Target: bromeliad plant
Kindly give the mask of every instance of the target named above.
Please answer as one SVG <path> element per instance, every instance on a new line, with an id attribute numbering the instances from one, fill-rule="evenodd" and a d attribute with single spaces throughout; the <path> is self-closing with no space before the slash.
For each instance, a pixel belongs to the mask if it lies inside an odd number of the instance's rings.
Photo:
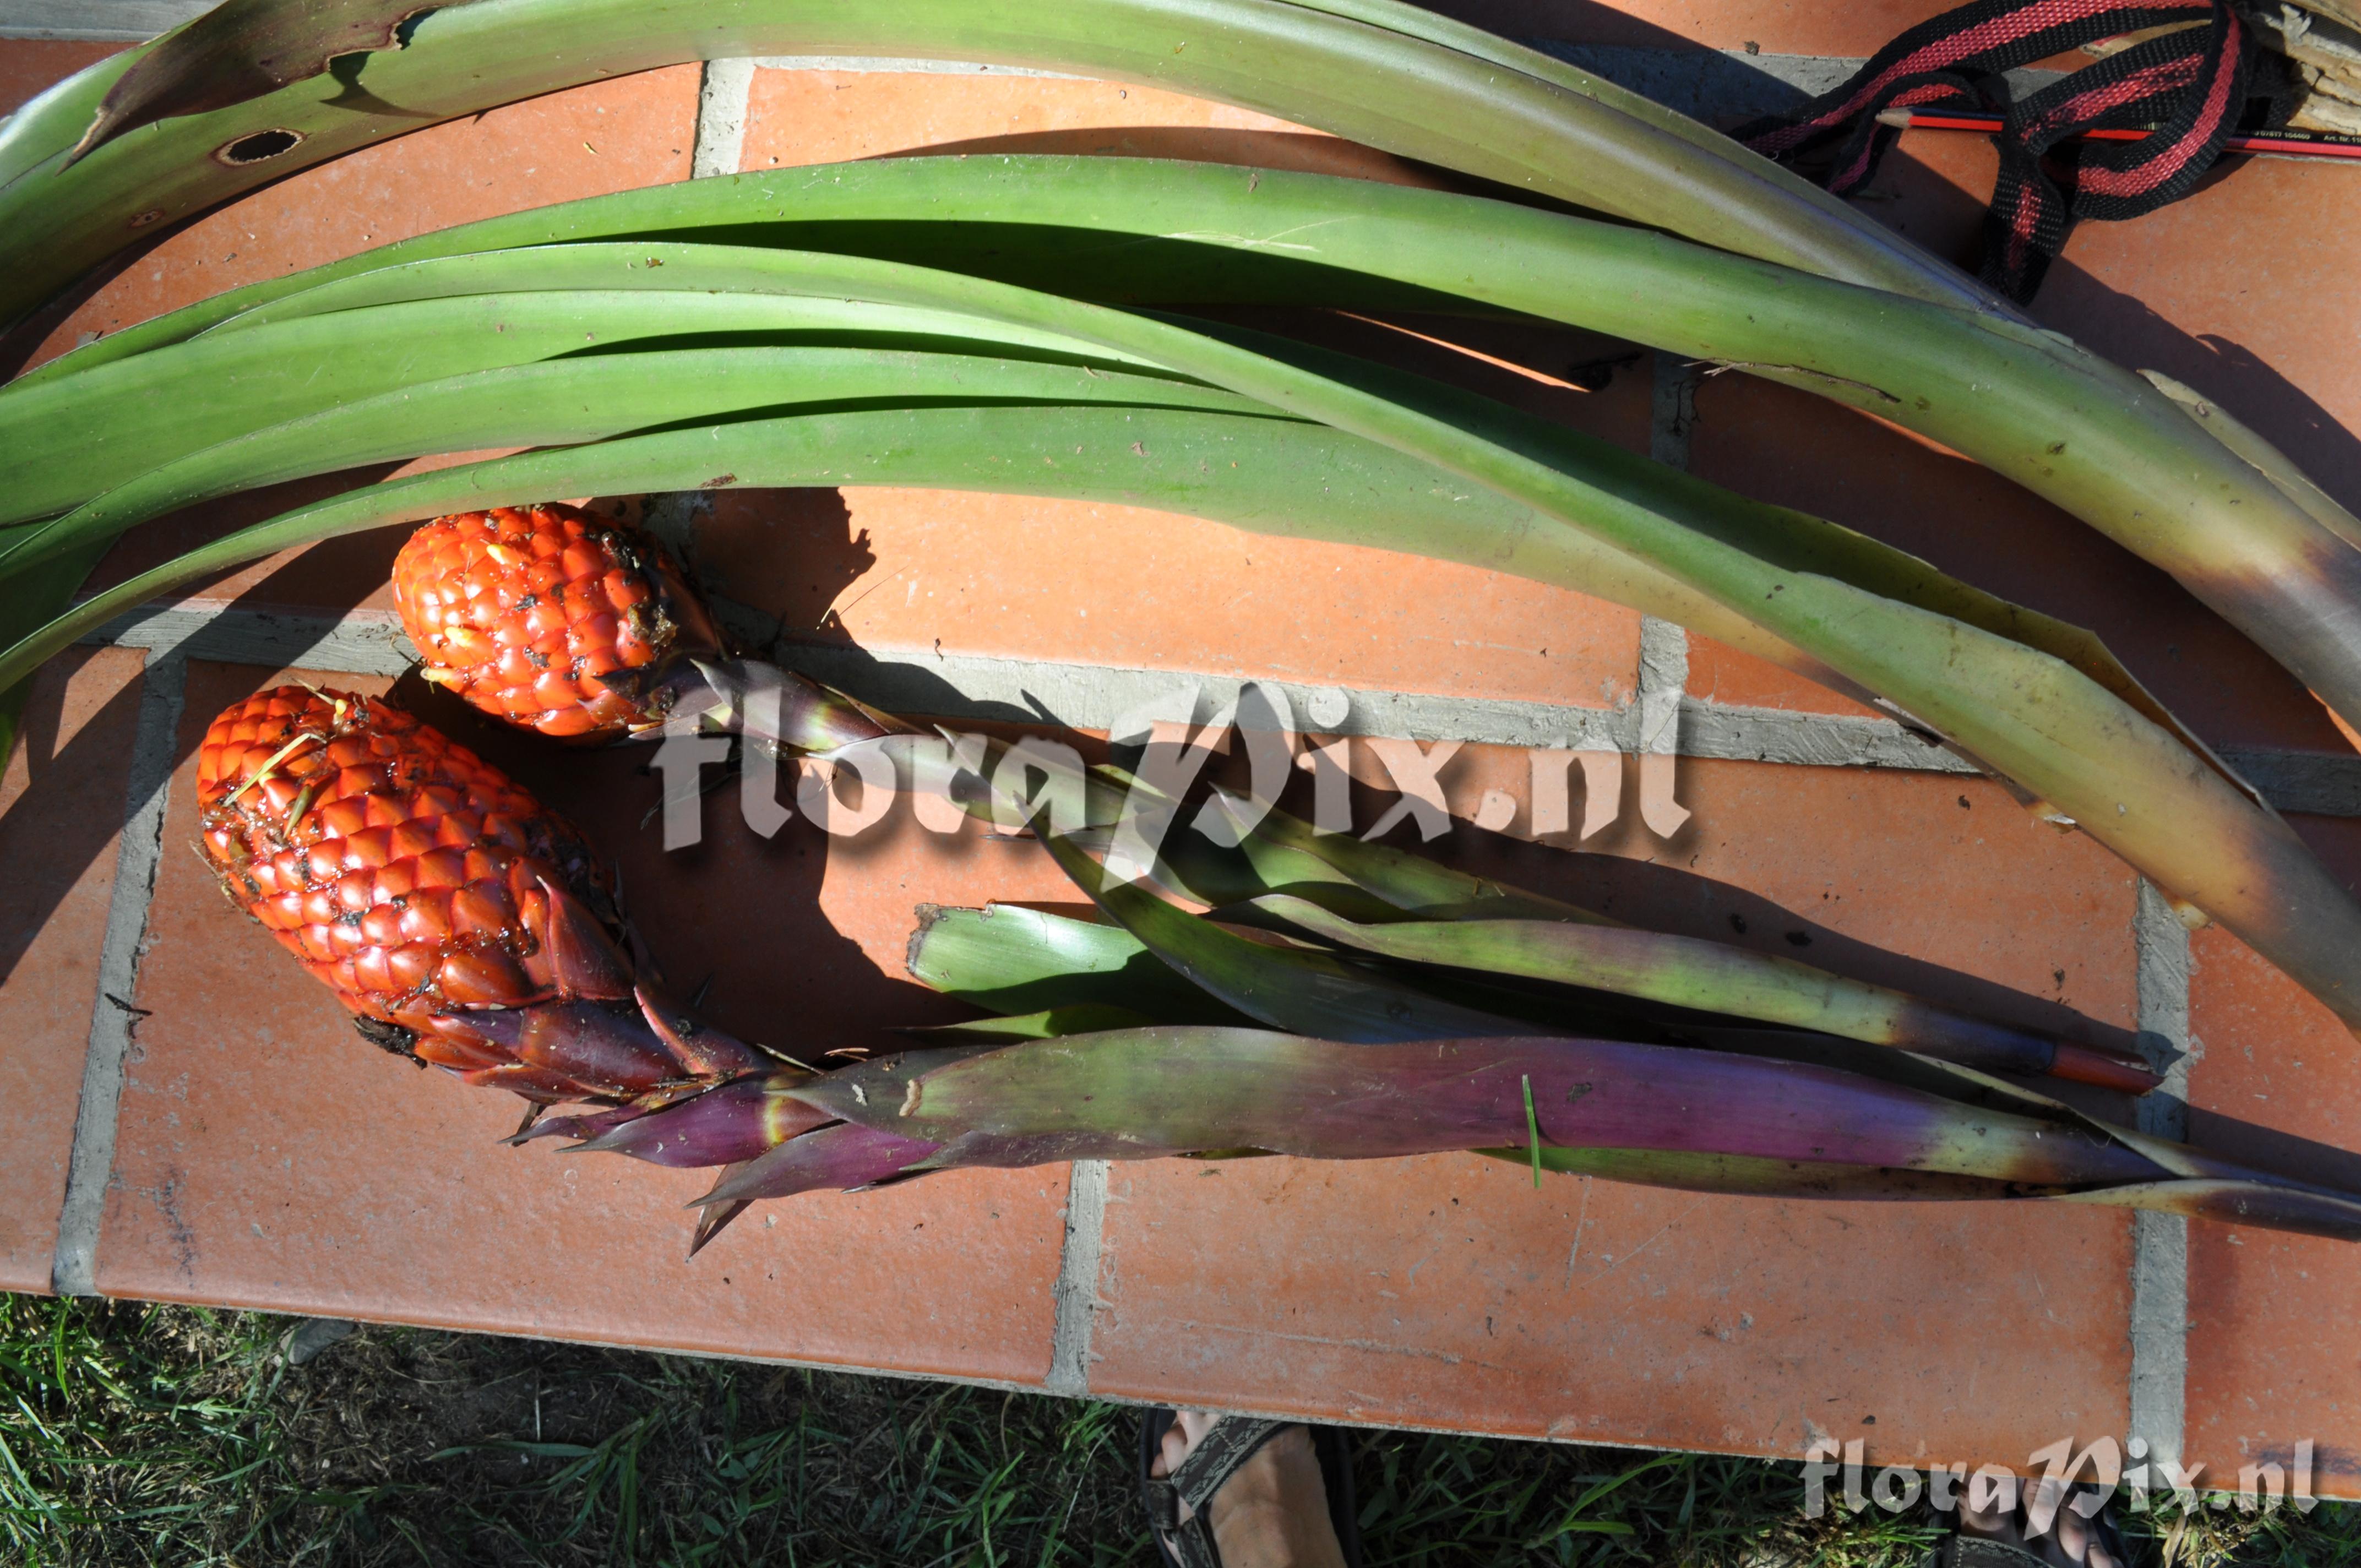
<path id="1" fill-rule="evenodd" d="M 1708 1191 L 1864 1199 L 2047 1198 L 2166 1209 L 2332 1235 L 2361 1236 L 2361 1197 L 2233 1164 L 2095 1121 L 1992 1072 L 2145 1091 L 2154 1079 L 2130 1056 L 1717 944 L 1650 933 L 1216 795 L 1181 828 L 1175 802 L 1111 766 L 1035 786 L 1011 751 L 937 768 L 930 786 L 980 817 L 1029 818 L 1104 923 L 1020 908 L 923 912 L 907 957 L 914 976 L 999 1015 L 928 1033 L 957 1042 L 820 1071 L 825 1044 L 798 1040 L 783 1059 L 701 1025 L 647 982 L 596 861 L 573 829 L 467 751 L 379 700 L 289 686 L 231 706 L 206 734 L 198 775 L 204 851 L 231 895 L 334 989 L 374 1043 L 523 1096 L 535 1107 L 518 1140 L 552 1136 L 674 1167 L 723 1167 L 695 1234 L 699 1247 L 752 1201 L 967 1166 L 1209 1154 L 1348 1158 L 1474 1149 L 1549 1168 Z M 443 518 L 414 533 L 395 565 L 397 600 L 434 679 L 504 722 L 573 738 L 627 735 L 652 716 L 625 700 L 718 657 L 703 609 L 659 545 L 560 506 Z M 793 748 L 873 749 L 906 781 L 926 777 L 916 731 L 806 682 Z M 1169 894 L 1212 909 L 1198 915 L 1091 858 L 1137 814 L 1162 807 L 1170 825 L 1149 869 Z"/>
<path id="2" fill-rule="evenodd" d="M 1550 59 L 1387 0 L 467 0 L 412 17 L 392 5 L 233 0 L 197 23 L 60 85 L 0 127 L 0 308 L 16 313 L 145 231 L 346 147 L 597 75 L 685 58 L 803 50 L 980 58 L 1159 82 L 1267 110 L 1594 214 L 1315 176 L 1126 159 L 917 159 L 701 181 L 477 223 L 238 291 L 91 345 L 1 389 L 0 691 L 115 614 L 220 567 L 347 531 L 581 493 L 874 482 L 1104 499 L 1482 565 L 1605 597 L 1714 635 L 1891 711 L 1987 768 L 2038 811 L 2079 824 L 2189 908 L 2218 919 L 2361 1026 L 2361 908 L 2274 814 L 2083 631 L 1993 598 L 1847 529 L 1748 499 L 1447 386 L 1168 308 L 1244 302 L 1497 313 L 1586 326 L 1860 406 L 1985 463 L 2166 568 L 2276 655 L 2347 720 L 2361 721 L 2361 528 L 2253 433 L 2043 332 L 1909 245 L 1714 135 Z M 687 1125 L 804 1127 L 717 1188 L 717 1206 L 804 1181 L 1091 1151 L 1295 1147 L 1266 1116 L 1350 1089 L 1385 1126 L 1331 1153 L 1527 1145 L 1529 1157 L 1750 1190 L 1873 1190 L 1903 1179 L 2167 1206 L 2249 1205 L 2267 1222 L 2348 1232 L 2347 1201 L 2094 1124 L 1981 1076 L 1986 1067 L 2128 1071 L 1826 977 L 1534 914 L 1388 905 L 1329 845 L 1248 834 L 1224 872 L 1213 922 L 1096 870 L 1096 820 L 1045 841 L 1212 1022 L 1074 1034 L 1097 1003 L 1051 999 L 1001 1032 L 1042 1036 L 986 1053 L 796 1078 L 689 1058 L 609 959 L 483 991 L 477 1071 L 617 1050 L 598 1132 L 628 1142 Z M 575 702 L 583 732 L 687 709 L 743 726 L 742 672 L 706 654 L 696 622 L 636 625 L 620 598 L 605 606 L 655 655 L 545 670 L 442 629 L 445 671 L 546 729 Z M 533 451 L 363 488 L 234 533 L 77 604 L 88 566 L 121 533 L 191 501 L 388 458 L 522 445 Z M 1793 1163 L 1806 1147 L 1652 1131 L 1620 1091 L 1674 1059 L 1840 1124 L 1872 1105 L 1918 1133 Z M 470 912 L 467 953 L 540 951 L 597 905 L 529 842 Z M 234 791 L 256 859 L 324 843 L 330 804 L 249 745 Z M 809 690 L 775 740 L 912 749 L 882 717 Z M 1427 1022 L 1433 1082 L 1369 1077 L 1400 1040 L 1350 1032 L 1400 1006 Z M 1279 851 L 1361 889 L 1341 903 L 1257 875 Z M 1673 1004 L 1809 1033 L 1709 1039 Z M 1148 1102 L 1199 1070 L 1215 1124 Z M 329 964 L 377 905 L 319 926 Z M 1571 984 L 1587 999 L 1576 1015 L 1527 992 Z M 417 975 L 354 969 L 348 997 Z M 297 901 L 289 933 L 338 910 Z M 436 823 L 486 822 L 433 795 Z M 319 852 L 275 875 L 328 875 Z M 561 548 L 552 582 L 586 582 Z M 1522 1122 L 1501 1122 L 1513 1070 Z"/>
<path id="3" fill-rule="evenodd" d="M 500 722 L 569 740 L 620 740 L 709 721 L 774 749 L 828 757 L 866 745 L 894 765 L 896 781 L 941 795 L 995 822 L 1027 820 L 1001 771 L 1017 760 L 997 746 L 961 786 L 949 753 L 906 723 L 797 674 L 726 657 L 709 612 L 661 543 L 562 504 L 438 518 L 412 533 L 393 565 L 394 602 L 423 656 L 422 674 Z M 1224 904 L 1237 918 L 1300 932 L 1345 951 L 1576 988 L 1646 1006 L 1688 1008 L 1899 1047 L 1992 1070 L 2059 1077 L 2142 1093 L 2157 1081 L 2139 1058 L 1979 1018 L 1795 962 L 1716 944 L 1630 929 L 1574 905 L 1497 887 L 1367 847 L 1319 849 L 1320 837 L 1285 814 L 1256 814 L 1222 796 L 1220 840 L 1199 831 L 1164 850 L 1137 841 L 1197 898 Z M 1169 827 L 1180 805 L 1144 781 L 1114 771 L 1052 782 L 1069 827 L 1048 840 L 1062 866 L 1168 963 L 1249 1017 L 1311 1031 L 1331 1022 L 1337 993 L 1360 998 L 1355 1028 L 1423 1038 L 1442 1021 L 1478 1028 L 1498 1021 L 1396 992 L 1337 964 L 1291 957 L 1174 915 L 1137 888 L 1109 884 L 1072 852 L 1071 835 L 1104 836 L 1148 813 Z M 1339 879 L 1340 856 L 1382 892 Z M 1417 918 L 1480 914 L 1472 927 Z"/>
<path id="4" fill-rule="evenodd" d="M 1534 918 L 1543 902 L 1274 817 L 1223 847 L 1199 835 L 1159 871 L 1176 888 L 1259 888 L 1245 911 L 1285 922 L 1297 938 L 1256 938 L 1106 875 L 1084 848 L 1093 829 L 1043 840 L 1114 924 L 1095 925 L 1026 909 L 926 913 L 909 962 L 920 980 L 999 1008 L 1002 1017 L 932 1032 L 959 1042 L 821 1070 L 705 1027 L 644 979 L 595 861 L 572 828 L 472 754 L 379 700 L 293 685 L 235 703 L 208 729 L 199 762 L 203 848 L 230 894 L 335 991 L 371 1041 L 532 1102 L 519 1142 L 553 1135 L 675 1168 L 722 1167 L 695 1234 L 699 1247 L 752 1201 L 969 1167 L 1195 1155 L 1362 1158 L 1471 1149 L 1546 1168 L 1705 1191 L 1852 1199 L 2048 1199 L 2167 1210 L 2306 1233 L 2361 1239 L 2361 1196 L 2235 1164 L 2095 1120 L 1965 1062 L 2137 1085 L 2137 1069 L 2112 1055 L 1774 961 L 1643 933 Z M 1135 782 L 1101 769 L 1082 791 L 1102 819 Z M 951 789 L 952 799 L 1010 806 L 988 765 Z M 1372 968 L 1370 932 L 1440 957 Z M 1384 912 L 1377 922 L 1337 916 L 1331 905 Z"/>

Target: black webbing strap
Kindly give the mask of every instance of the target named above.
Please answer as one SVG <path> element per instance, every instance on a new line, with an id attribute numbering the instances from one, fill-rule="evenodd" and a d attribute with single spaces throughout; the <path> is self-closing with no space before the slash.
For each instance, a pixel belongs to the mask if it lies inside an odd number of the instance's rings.
<path id="1" fill-rule="evenodd" d="M 1744 126 L 1732 134 L 1766 157 L 1784 158 L 1843 138 L 1825 183 L 1839 195 L 1866 183 L 1898 132 L 1877 118 L 1892 109 L 2003 105 L 1987 95 L 1987 82 L 2001 72 L 2087 43 L 2143 29 L 2180 25 L 2089 67 L 2004 110 L 1998 182 L 1987 225 L 1983 280 L 2021 303 L 2031 298 L 2077 217 L 2121 221 L 2188 195 L 2215 159 L 2246 107 L 2252 47 L 2247 30 L 2222 0 L 1977 0 L 1912 28 L 1878 53 L 1849 82 L 1794 113 Z M 2083 131 L 2145 128 L 2149 133 L 2134 140 L 2076 140 Z"/>

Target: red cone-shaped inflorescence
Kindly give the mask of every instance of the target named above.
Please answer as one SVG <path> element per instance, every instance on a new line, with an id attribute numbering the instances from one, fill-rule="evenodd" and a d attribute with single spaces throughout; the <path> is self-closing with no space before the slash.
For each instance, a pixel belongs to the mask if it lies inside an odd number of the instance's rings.
<path id="1" fill-rule="evenodd" d="M 554 737 L 606 741 L 647 734 L 672 719 L 743 734 L 796 752 L 824 752 L 908 728 L 804 676 L 728 655 L 710 613 L 666 550 L 642 532 L 559 503 L 441 517 L 421 526 L 397 556 L 391 586 L 405 630 L 424 654 L 424 674 L 493 718 Z"/>
<path id="2" fill-rule="evenodd" d="M 565 505 L 547 504 L 441 517 L 419 528 L 396 557 L 391 587 L 406 630 L 423 652 L 427 678 L 457 693 L 473 706 L 517 725 L 561 738 L 608 738 L 659 725 L 672 703 L 663 678 L 686 660 L 720 658 L 721 640 L 708 614 L 668 554 L 646 534 Z"/>
<path id="3" fill-rule="evenodd" d="M 663 1103 L 775 1064 L 738 1040 L 692 1025 L 638 984 L 605 874 L 581 834 L 503 774 L 421 721 L 377 698 L 291 685 L 257 695 L 225 709 L 207 730 L 198 762 L 198 801 L 203 849 L 231 900 L 261 923 L 356 1014 L 363 1033 L 379 1044 L 541 1102 Z"/>

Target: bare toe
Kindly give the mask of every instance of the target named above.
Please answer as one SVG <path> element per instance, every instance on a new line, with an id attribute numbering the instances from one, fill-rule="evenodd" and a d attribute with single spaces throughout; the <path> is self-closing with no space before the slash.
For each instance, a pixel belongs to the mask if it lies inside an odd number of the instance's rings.
<path id="1" fill-rule="evenodd" d="M 2091 1519 L 2073 1506 L 2075 1493 L 2060 1482 L 2036 1479 L 2024 1485 L 2021 1508 L 1971 1508 L 1964 1494 L 1960 1498 L 1960 1530 L 1963 1534 L 1993 1540 L 2017 1547 L 2057 1568 L 2125 1568 L 2102 1544 L 2101 1533 Z M 2049 1517 L 2048 1529 L 2037 1535 L 2031 1530 L 2031 1520 L 2046 1511 Z"/>
<path id="2" fill-rule="evenodd" d="M 1150 1467 L 1150 1475 L 1157 1478 L 1168 1478 L 1186 1457 L 1189 1446 L 1178 1417 L 1160 1438 L 1159 1452 Z"/>
<path id="3" fill-rule="evenodd" d="M 1149 1467 L 1149 1475 L 1156 1478 L 1167 1478 L 1173 1475 L 1220 1418 L 1213 1413 L 1180 1409 L 1160 1440 L 1159 1452 Z M 1194 1513 L 1186 1499 L 1179 1501 L 1178 1518 L 1185 1523 Z"/>
<path id="4" fill-rule="evenodd" d="M 2056 1550 L 2053 1555 L 2060 1557 L 2071 1568 L 2086 1568 L 2088 1552 L 2092 1544 L 2089 1525 L 2069 1506 L 2059 1510 L 2053 1527 L 2053 1537 Z"/>
<path id="5" fill-rule="evenodd" d="M 1966 1532 L 1980 1536 L 1996 1537 L 2014 1533 L 2010 1513 L 1996 1507 L 1981 1510 L 1971 1506 L 1962 1498 L 1960 1509 L 1961 1527 Z"/>

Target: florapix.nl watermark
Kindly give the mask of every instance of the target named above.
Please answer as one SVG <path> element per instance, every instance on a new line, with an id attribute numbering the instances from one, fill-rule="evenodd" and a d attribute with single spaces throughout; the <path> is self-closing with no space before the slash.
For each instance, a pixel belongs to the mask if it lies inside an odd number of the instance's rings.
<path id="1" fill-rule="evenodd" d="M 1109 869 L 1135 876 L 1149 865 L 1214 760 L 1244 753 L 1246 787 L 1214 786 L 1190 818 L 1191 827 L 1227 848 L 1258 825 L 1299 773 L 1311 776 L 1313 830 L 1378 839 L 1407 822 L 1429 843 L 1457 824 L 1444 778 L 1466 743 L 1339 732 L 1355 728 L 1351 698 L 1337 689 L 1310 691 L 1299 706 L 1279 685 L 1248 681 L 1224 700 L 1212 700 L 1198 683 L 1181 682 L 1115 719 L 1108 740 L 1120 751 L 1137 750 L 1109 846 Z M 771 838 L 799 813 L 829 835 L 851 838 L 876 828 L 903 797 L 921 828 L 948 836 L 981 817 L 1002 833 L 1078 831 L 1091 819 L 1092 772 L 1075 748 L 1038 735 L 1004 742 L 982 733 L 940 729 L 857 742 L 822 754 L 785 759 L 760 742 L 740 745 L 736 798 L 743 820 L 759 837 Z M 1691 817 L 1675 798 L 1675 759 L 1670 751 L 1568 743 L 1525 749 L 1526 794 L 1487 788 L 1465 819 L 1483 830 L 1583 842 L 1604 833 L 1624 816 L 1627 770 L 1636 773 L 1637 817 L 1652 834 L 1670 839 Z M 684 849 L 701 841 L 704 800 L 734 744 L 689 718 L 668 727 L 651 763 L 661 777 L 664 848 Z M 784 687 L 758 681 L 733 694 L 741 729 L 755 734 L 775 731 Z M 1355 784 L 1395 795 L 1370 821 L 1357 820 Z"/>
<path id="2" fill-rule="evenodd" d="M 2136 1435 L 2122 1442 L 2104 1435 L 2081 1446 L 2064 1438 L 2029 1453 L 2023 1471 L 2002 1464 L 1868 1467 L 1865 1441 L 1820 1437 L 1806 1449 L 1802 1472 L 1805 1518 L 1821 1519 L 1836 1500 L 1855 1514 L 1872 1508 L 1898 1514 L 1924 1503 L 1937 1513 L 2012 1514 L 2022 1505 L 2028 1530 L 2037 1536 L 2048 1533 L 2061 1506 L 2090 1519 L 2120 1489 L 2131 1512 L 2143 1513 L 2168 1497 L 2184 1508 L 2265 1512 L 2287 1506 L 2308 1514 L 2319 1502 L 2312 1494 L 2315 1444 L 2310 1439 L 2294 1443 L 2284 1458 L 2246 1463 L 2235 1473 L 2234 1491 L 2203 1465 L 2152 1453 L 2148 1442 Z"/>

